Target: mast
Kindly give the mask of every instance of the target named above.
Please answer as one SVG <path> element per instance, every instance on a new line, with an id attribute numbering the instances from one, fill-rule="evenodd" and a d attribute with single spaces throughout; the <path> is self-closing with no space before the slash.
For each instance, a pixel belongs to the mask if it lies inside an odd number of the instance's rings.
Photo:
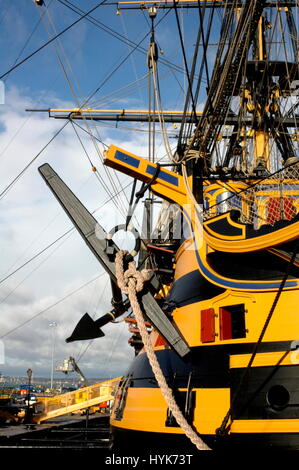
<path id="1" fill-rule="evenodd" d="M 284 163 L 298 157 L 288 129 L 296 129 L 299 117 L 294 104 L 288 112 L 284 112 L 280 104 L 282 99 L 291 96 L 294 84 L 299 76 L 297 64 L 298 54 L 298 37 L 292 9 L 296 5 L 296 1 L 273 2 L 265 0 L 250 0 L 225 2 L 221 0 L 213 1 L 181 0 L 177 2 L 141 2 L 133 1 L 117 3 L 118 11 L 122 9 L 147 8 L 151 21 L 151 36 L 148 56 L 149 76 L 149 110 L 104 110 L 91 108 L 53 109 L 43 110 L 56 119 L 84 120 L 123 122 L 149 122 L 149 159 L 153 160 L 155 141 L 155 123 L 160 122 L 162 136 L 165 132 L 164 123 L 181 123 L 176 154 L 172 156 L 166 144 L 167 153 L 170 160 L 177 163 L 187 162 L 190 185 L 201 201 L 201 178 L 219 175 L 230 178 L 231 176 L 253 178 L 270 173 L 280 165 L 276 155 L 275 166 L 273 162 L 274 149 L 280 156 L 280 160 Z M 185 71 L 188 78 L 188 87 L 183 111 L 163 111 L 158 108 L 157 97 L 151 95 L 158 55 L 154 34 L 154 21 L 159 7 L 173 9 L 177 19 L 178 31 L 180 24 L 175 10 L 180 7 L 199 9 L 198 32 L 190 74 L 185 60 Z M 276 15 L 276 22 L 281 21 L 280 15 L 284 14 L 290 44 L 293 51 L 292 63 L 285 52 L 285 60 L 279 60 L 278 56 L 273 59 L 269 44 L 273 26 L 266 16 L 271 8 Z M 208 45 L 215 32 L 211 34 L 214 9 L 222 8 L 224 12 L 214 67 L 212 71 L 208 70 Z M 197 110 L 198 103 L 202 98 L 199 91 L 204 89 L 203 76 L 204 69 L 206 73 L 207 86 L 207 99 L 203 110 Z M 226 135 L 227 141 L 223 144 L 223 126 L 233 126 L 232 131 Z M 240 103 L 238 111 L 233 111 L 232 102 L 238 99 Z M 205 16 L 206 11 L 210 11 L 210 17 Z M 199 44 L 201 48 L 201 57 L 198 51 Z M 208 29 L 204 33 L 203 24 Z M 251 150 L 248 154 L 248 143 Z"/>

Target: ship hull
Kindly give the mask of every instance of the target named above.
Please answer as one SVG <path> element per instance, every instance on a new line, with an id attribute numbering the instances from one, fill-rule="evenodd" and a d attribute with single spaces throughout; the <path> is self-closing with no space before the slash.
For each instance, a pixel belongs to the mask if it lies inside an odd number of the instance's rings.
<path id="1" fill-rule="evenodd" d="M 248 358 L 253 349 L 253 344 L 234 344 L 218 346 L 203 346 L 192 348 L 192 358 L 188 361 L 181 360 L 176 353 L 168 348 L 155 350 L 162 370 L 186 419 L 197 431 L 201 438 L 213 450 L 249 448 L 257 449 L 299 450 L 299 371 L 296 362 L 297 352 L 292 350 L 293 341 L 261 343 L 257 365 L 253 366 L 240 389 L 239 385 L 247 368 L 243 366 L 248 363 Z M 150 450 L 173 452 L 179 453 L 196 452 L 196 448 L 184 434 L 170 413 L 152 372 L 145 352 L 136 357 L 122 383 L 116 397 L 111 423 L 115 449 L 129 450 L 131 442 L 134 448 L 144 452 Z M 217 434 L 230 407 L 232 416 L 229 427 L 222 429 L 223 433 Z M 232 407 L 232 398 L 236 393 L 237 398 Z"/>
<path id="2" fill-rule="evenodd" d="M 142 431 L 136 431 L 128 429 L 123 429 L 115 426 L 111 426 L 113 438 L 112 451 L 121 453 L 134 451 L 134 455 L 145 455 L 149 454 L 154 455 L 158 453 L 169 455 L 196 455 L 198 451 L 185 435 L 166 435 L 163 433 L 158 433 Z M 268 451 L 299 451 L 299 432 L 293 433 L 250 433 L 234 434 L 219 440 L 215 436 L 207 435 L 200 435 L 201 439 L 209 446 L 211 450 L 216 452 L 231 451 L 253 450 Z"/>

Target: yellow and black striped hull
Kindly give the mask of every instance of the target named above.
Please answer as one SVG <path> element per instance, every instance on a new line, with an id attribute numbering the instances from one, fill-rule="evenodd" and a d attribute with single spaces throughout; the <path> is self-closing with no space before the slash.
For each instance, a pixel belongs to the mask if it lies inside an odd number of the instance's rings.
<path id="1" fill-rule="evenodd" d="M 206 346 L 192 348 L 192 359 L 186 365 L 171 349 L 161 349 L 156 353 L 162 369 L 186 418 L 196 429 L 201 436 L 212 448 L 216 448 L 235 444 L 239 445 L 265 447 L 270 446 L 286 448 L 299 449 L 299 367 L 293 361 L 290 341 L 263 343 L 255 362 L 234 406 L 230 431 L 225 437 L 217 436 L 217 432 L 230 406 L 230 401 L 244 371 L 254 344 L 250 343 L 240 345 Z M 195 450 L 175 421 L 170 417 L 168 408 L 152 372 L 145 353 L 140 353 L 133 362 L 127 376 L 131 376 L 129 387 L 124 392 L 126 396 L 123 403 L 123 408 L 118 414 L 114 411 L 111 421 L 116 447 L 138 442 L 142 449 L 146 449 L 147 443 L 154 447 L 176 448 Z M 283 395 L 277 387 L 281 387 L 289 393 L 289 397 Z M 192 390 L 187 388 L 192 370 Z"/>
<path id="2" fill-rule="evenodd" d="M 277 279 L 254 280 L 247 290 L 241 290 L 244 279 L 240 281 L 239 291 L 237 287 L 238 280 L 233 279 L 230 288 L 225 288 L 223 280 L 230 279 L 218 272 L 219 283 L 210 282 L 216 269 L 209 264 L 209 250 L 204 245 L 198 253 L 195 249 L 187 250 L 185 241 L 177 253 L 175 279 L 165 304 L 172 309 L 172 318 L 191 349 L 191 355 L 186 359 L 182 359 L 168 345 L 156 346 L 157 332 L 152 333 L 153 345 L 162 370 L 186 419 L 211 448 L 234 446 L 272 447 L 299 449 L 299 355 L 296 350 L 299 333 L 298 310 L 298 284 L 293 271 L 281 294 L 262 339 L 259 343 L 252 364 L 247 368 L 277 294 L 280 283 L 279 272 L 275 273 Z M 145 352 L 141 349 L 124 378 L 116 400 L 111 419 L 111 424 L 117 445 L 122 442 L 140 442 L 141 449 L 146 449 L 147 443 L 163 448 L 178 447 L 196 450 L 169 414 L 169 410 L 155 379 Z M 223 427 L 224 419 L 230 409 L 231 414 L 227 425 Z M 203 272 L 198 262 L 198 256 L 202 256 Z M 209 270 L 208 276 L 203 275 Z"/>

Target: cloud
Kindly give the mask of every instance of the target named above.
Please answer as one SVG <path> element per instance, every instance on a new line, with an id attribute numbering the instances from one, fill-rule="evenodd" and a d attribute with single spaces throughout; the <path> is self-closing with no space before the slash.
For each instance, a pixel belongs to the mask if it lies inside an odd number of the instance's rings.
<path id="1" fill-rule="evenodd" d="M 86 350 L 80 360 L 80 366 L 87 376 L 94 377 L 121 375 L 128 366 L 128 358 L 133 358 L 133 350 L 128 344 L 127 326 L 123 323 L 104 326 L 105 337 L 93 341 L 88 348 L 88 342 L 65 343 L 65 339 L 69 336 L 85 311 L 97 318 L 111 309 L 111 293 L 107 275 L 105 275 L 29 322 L 31 318 L 100 274 L 103 270 L 78 233 L 74 232 L 4 282 L 0 283 L 0 335 L 5 347 L 5 363 L 0 367 L 3 375 L 24 375 L 29 366 L 36 376 L 49 376 L 53 340 L 49 322 L 54 321 L 58 324 L 55 333 L 55 364 L 71 355 L 78 358 Z M 38 166 L 46 162 L 50 163 L 91 212 L 107 200 L 108 196 L 90 169 L 90 165 L 70 125 L 65 129 L 28 169 L 20 179 L 0 201 L 1 206 L 0 217 L 1 266 L 0 280 L 73 226 L 41 178 L 37 170 Z M 37 97 L 28 97 L 26 90 L 7 88 L 5 105 L 0 107 L 0 172 L 0 193 L 44 146 L 62 125 L 61 121 L 52 120 L 43 114 L 35 113 L 28 117 L 24 109 L 34 107 Z M 98 213 L 99 221 L 110 231 L 112 222 L 123 223 L 124 219 L 118 214 L 114 222 L 111 217 L 112 210 L 116 215 L 115 205 Z M 99 174 L 107 180 L 106 173 L 92 144 L 82 134 L 82 140 L 99 169 Z M 121 146 L 133 149 L 132 141 L 113 142 Z M 142 152 L 142 139 L 136 139 L 135 153 Z M 120 189 L 120 182 L 129 181 L 120 174 L 116 190 Z M 102 136 L 109 141 L 109 131 L 103 131 Z M 62 104 L 56 99 L 57 106 Z"/>

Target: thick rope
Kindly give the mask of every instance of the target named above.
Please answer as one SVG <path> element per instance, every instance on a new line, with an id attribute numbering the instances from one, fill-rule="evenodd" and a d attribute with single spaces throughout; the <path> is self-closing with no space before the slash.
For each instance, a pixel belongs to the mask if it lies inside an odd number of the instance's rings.
<path id="1" fill-rule="evenodd" d="M 171 389 L 169 388 L 158 361 L 151 342 L 150 336 L 147 330 L 137 296 L 137 293 L 143 289 L 145 280 L 149 280 L 147 270 L 137 271 L 135 261 L 130 262 L 128 268 L 124 273 L 124 267 L 123 263 L 124 257 L 128 252 L 121 250 L 116 255 L 115 266 L 116 264 L 116 276 L 118 285 L 124 294 L 128 295 L 131 305 L 144 346 L 147 355 L 154 374 L 163 396 L 169 408 L 177 422 L 186 435 L 197 448 L 199 450 L 211 450 L 202 440 L 185 419 L 175 400 Z"/>

